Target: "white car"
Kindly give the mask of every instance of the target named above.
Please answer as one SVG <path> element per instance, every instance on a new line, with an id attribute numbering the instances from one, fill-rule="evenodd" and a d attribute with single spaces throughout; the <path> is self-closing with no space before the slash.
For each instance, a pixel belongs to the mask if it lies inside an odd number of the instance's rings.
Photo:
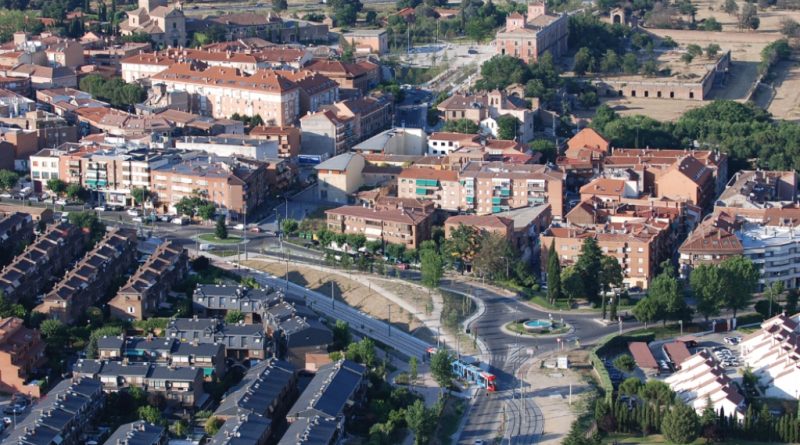
<path id="1" fill-rule="evenodd" d="M 102 212 L 106 211 L 106 207 L 101 205 L 101 206 L 94 207 L 94 210 L 97 211 Z"/>
<path id="2" fill-rule="evenodd" d="M 143 218 L 141 216 L 137 216 L 132 218 L 132 222 L 142 223 L 143 222 Z"/>
<path id="3" fill-rule="evenodd" d="M 129 209 L 128 211 L 127 209 L 127 214 L 131 216 L 140 216 L 140 211 L 137 209 Z"/>
<path id="4" fill-rule="evenodd" d="M 236 224 L 233 228 L 236 230 L 244 230 L 245 227 L 244 224 L 243 224 L 239 223 L 241 224 Z"/>

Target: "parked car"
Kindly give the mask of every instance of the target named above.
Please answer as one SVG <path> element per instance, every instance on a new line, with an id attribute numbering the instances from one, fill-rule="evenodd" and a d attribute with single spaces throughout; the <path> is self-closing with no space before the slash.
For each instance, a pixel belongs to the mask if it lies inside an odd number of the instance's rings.
<path id="1" fill-rule="evenodd" d="M 137 216 L 132 218 L 132 222 L 141 223 L 143 222 L 143 218 L 141 216 Z"/>
<path id="2" fill-rule="evenodd" d="M 141 212 L 137 209 L 129 209 L 128 211 L 127 209 L 127 214 L 131 216 L 140 216 Z"/>
<path id="3" fill-rule="evenodd" d="M 103 212 L 107 210 L 105 206 L 104 205 L 100 205 L 100 206 L 93 207 L 95 211 Z"/>
<path id="4" fill-rule="evenodd" d="M 234 225 L 233 228 L 235 230 L 244 230 L 245 227 L 244 224 L 239 223 L 239 224 Z"/>
<path id="5" fill-rule="evenodd" d="M 172 224 L 181 225 L 185 225 L 189 224 L 189 218 L 185 216 L 180 216 L 182 217 L 177 217 L 171 220 Z"/>

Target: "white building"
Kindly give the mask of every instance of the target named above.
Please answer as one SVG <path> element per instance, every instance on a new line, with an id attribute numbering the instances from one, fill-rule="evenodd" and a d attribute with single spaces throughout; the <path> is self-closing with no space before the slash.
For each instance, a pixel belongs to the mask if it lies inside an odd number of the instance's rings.
<path id="1" fill-rule="evenodd" d="M 175 146 L 178 149 L 192 151 L 197 150 L 223 157 L 240 156 L 252 158 L 258 160 L 274 159 L 278 157 L 278 144 L 277 140 L 271 140 L 250 138 L 243 136 L 226 135 L 217 137 L 197 136 L 188 136 L 176 141 Z"/>
<path id="2" fill-rule="evenodd" d="M 480 135 L 476 134 L 468 134 L 448 132 L 434 132 L 428 138 L 427 145 L 428 147 L 427 154 L 433 156 L 448 155 L 464 146 L 480 146 Z"/>
<path id="3" fill-rule="evenodd" d="M 788 289 L 794 289 L 800 287 L 800 228 L 795 226 L 799 223 L 788 215 L 788 211 L 782 214 L 781 209 L 769 209 L 775 211 L 773 217 L 777 220 L 764 223 L 745 223 L 736 234 L 743 247 L 743 255 L 748 258 L 760 269 L 759 290 L 765 289 L 774 283 L 780 281 Z"/>
<path id="4" fill-rule="evenodd" d="M 723 410 L 726 416 L 736 413 L 737 417 L 742 415 L 744 406 L 744 398 L 735 388 L 732 384 L 732 380 L 726 375 L 724 371 L 707 352 L 701 351 L 682 362 L 680 370 L 665 379 L 665 381 L 680 399 L 700 413 L 706 406 L 709 398 L 716 412 Z"/>
<path id="5" fill-rule="evenodd" d="M 766 387 L 765 396 L 770 397 L 788 399 L 797 399 L 800 394 L 800 338 L 798 326 L 800 325 L 800 313 L 790 317 L 781 314 L 763 322 L 760 330 L 745 337 L 740 344 L 740 349 L 744 364 L 750 367 L 758 378 L 760 385 Z"/>
<path id="6" fill-rule="evenodd" d="M 30 156 L 30 166 L 31 178 L 34 183 L 36 190 L 47 191 L 47 182 L 51 179 L 59 179 L 59 156 L 66 151 L 54 149 L 43 149 Z"/>
<path id="7" fill-rule="evenodd" d="M 394 128 L 384 131 L 364 141 L 357 144 L 353 147 L 353 151 L 365 154 L 386 154 L 397 155 L 420 156 L 425 154 L 427 146 L 427 134 L 423 129 L 413 128 Z"/>

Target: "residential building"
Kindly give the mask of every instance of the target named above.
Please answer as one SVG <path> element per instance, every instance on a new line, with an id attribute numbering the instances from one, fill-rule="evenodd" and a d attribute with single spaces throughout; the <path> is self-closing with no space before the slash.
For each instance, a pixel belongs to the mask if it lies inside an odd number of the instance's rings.
<path id="1" fill-rule="evenodd" d="M 391 154 L 400 155 L 421 156 L 425 154 L 427 147 L 427 134 L 423 129 L 407 128 L 392 128 L 381 132 L 353 146 L 351 150 L 364 154 Z"/>
<path id="2" fill-rule="evenodd" d="M 50 179 L 60 179 L 59 166 L 59 156 L 65 152 L 56 149 L 43 149 L 30 156 L 29 160 L 31 177 L 34 184 L 34 189 L 38 192 L 49 191 L 47 184 Z"/>
<path id="3" fill-rule="evenodd" d="M 427 143 L 428 147 L 427 154 L 435 156 L 444 155 L 449 155 L 463 146 L 473 146 L 480 145 L 480 134 L 470 134 L 447 132 L 433 132 L 428 138 Z"/>
<path id="4" fill-rule="evenodd" d="M 209 136 L 232 135 L 245 135 L 243 122 L 237 120 L 225 119 L 216 119 L 189 113 L 173 109 L 166 109 L 155 113 L 155 117 L 163 119 L 170 123 L 173 127 L 173 135 L 177 137 L 182 136 Z"/>
<path id="5" fill-rule="evenodd" d="M 352 196 L 363 184 L 363 178 L 362 173 L 365 167 L 365 160 L 363 156 L 359 154 L 350 152 L 333 157 L 315 166 L 318 178 L 318 183 L 317 187 L 319 200 L 338 203 L 346 203 L 351 202 Z"/>
<path id="6" fill-rule="evenodd" d="M 182 11 L 181 3 L 177 2 L 173 5 L 168 5 L 168 0 L 139 0 L 137 9 L 127 12 L 128 20 L 119 24 L 120 32 L 124 37 L 139 34 L 147 34 L 153 42 L 167 46 L 176 47 L 183 46 L 188 43 L 186 27 L 186 19 Z"/>
<path id="7" fill-rule="evenodd" d="M 275 140 L 278 145 L 278 156 L 281 158 L 295 159 L 300 154 L 301 142 L 301 130 L 296 127 L 277 127 L 259 126 L 252 129 L 249 134 L 250 138 L 265 139 L 269 141 Z"/>
<path id="8" fill-rule="evenodd" d="M 78 124 L 77 128 L 82 136 L 99 133 L 105 133 L 114 136 L 147 138 L 155 142 L 165 143 L 169 141 L 174 129 L 172 125 L 167 119 L 154 115 L 136 115 L 110 108 L 102 107 L 79 107 L 74 110 L 74 117 Z"/>
<path id="9" fill-rule="evenodd" d="M 285 361 L 274 359 L 266 359 L 248 369 L 241 381 L 227 392 L 213 415 L 224 419 L 233 418 L 243 414 L 255 414 L 276 422 L 280 421 L 297 398 L 297 376 L 295 367 Z"/>
<path id="10" fill-rule="evenodd" d="M 338 83 L 330 78 L 316 72 L 304 69 L 299 70 L 277 70 L 276 72 L 288 79 L 299 88 L 299 111 L 300 115 L 318 111 L 324 106 L 334 104 L 339 100 L 338 87 Z"/>
<path id="11" fill-rule="evenodd" d="M 45 297 L 42 303 L 35 307 L 33 311 L 43 313 L 66 324 L 71 324 L 80 318 L 90 306 L 94 305 L 106 297 L 106 293 L 111 289 L 117 277 L 123 275 L 135 261 L 137 240 L 135 231 L 127 229 L 114 228 L 106 233 L 93 249 L 84 256 L 55 286 Z"/>
<path id="12" fill-rule="evenodd" d="M 279 442 L 278 445 L 336 445 L 342 437 L 344 425 L 341 419 L 333 419 L 322 416 L 313 416 L 298 419 L 291 423 Z"/>
<path id="13" fill-rule="evenodd" d="M 30 214 L 17 212 L 0 215 L 0 265 L 5 265 L 11 262 L 16 253 L 23 251 L 30 243 L 34 237 L 34 231 L 35 223 L 33 218 Z"/>
<path id="14" fill-rule="evenodd" d="M 429 239 L 432 222 L 432 214 L 426 214 L 412 210 L 407 210 L 401 207 L 390 209 L 384 209 L 368 208 L 360 206 L 344 206 L 334 209 L 326 210 L 327 228 L 335 233 L 356 234 L 362 234 L 369 240 L 379 240 L 386 243 L 402 244 L 408 249 L 418 249 L 422 241 Z"/>
<path id="15" fill-rule="evenodd" d="M 11 170 L 27 170 L 29 156 L 37 151 L 37 138 L 35 132 L 18 128 L 0 127 L 0 168 Z"/>
<path id="16" fill-rule="evenodd" d="M 301 154 L 308 156 L 314 156 L 321 161 L 327 158 L 344 154 L 357 142 L 357 136 L 354 117 L 340 115 L 330 108 L 314 113 L 307 114 L 299 119 L 302 132 Z"/>
<path id="17" fill-rule="evenodd" d="M 578 178 L 583 182 L 597 175 L 601 170 L 604 157 L 610 153 L 611 146 L 609 141 L 592 128 L 587 127 L 581 130 L 567 141 L 567 147 L 563 156 L 558 156 L 555 163 L 564 171 L 570 175 Z"/>
<path id="18" fill-rule="evenodd" d="M 15 213 L 21 213 L 29 215 L 36 224 L 41 222 L 49 224 L 53 221 L 53 210 L 48 208 L 40 207 L 34 207 L 23 205 L 19 205 L 8 203 L 0 203 L 0 216 L 7 217 Z"/>
<path id="19" fill-rule="evenodd" d="M 637 366 L 644 372 L 648 378 L 659 374 L 659 367 L 647 343 L 645 342 L 628 342 L 628 348 Z"/>
<path id="20" fill-rule="evenodd" d="M 41 338 L 39 331 L 26 328 L 23 324 L 23 320 L 15 317 L 0 318 L 0 388 L 7 393 L 21 393 L 37 398 L 41 397 L 40 386 L 35 382 L 30 382 L 32 378 L 46 362 L 45 351 L 45 345 Z"/>
<path id="21" fill-rule="evenodd" d="M 715 412 L 724 412 L 726 416 L 744 417 L 745 399 L 738 391 L 732 380 L 708 352 L 703 350 L 684 361 L 680 370 L 666 378 L 665 381 L 676 394 L 679 399 L 694 409 L 700 415 L 707 406 L 709 399 Z"/>
<path id="22" fill-rule="evenodd" d="M 300 316 L 296 315 L 278 323 L 277 327 L 272 334 L 276 349 L 280 357 L 285 357 L 287 361 L 298 368 L 305 368 L 307 361 L 307 356 L 326 352 L 333 341 L 333 332 L 312 315 L 312 317 Z"/>
<path id="23" fill-rule="evenodd" d="M 384 29 L 356 29 L 349 32 L 342 34 L 342 36 L 348 44 L 355 48 L 355 53 L 370 53 L 380 55 L 388 53 L 388 32 Z"/>
<path id="24" fill-rule="evenodd" d="M 263 311 L 283 300 L 283 293 L 270 288 L 258 289 L 250 289 L 244 286 L 212 285 L 198 285 L 193 294 L 193 313 L 205 318 L 215 318 L 224 319 L 228 312 L 234 310 L 241 312 L 246 323 L 261 323 Z"/>
<path id="25" fill-rule="evenodd" d="M 771 398 L 790 399 L 797 400 L 800 396 L 800 353 L 800 314 L 789 316 L 785 314 L 779 314 L 761 323 L 760 329 L 744 337 L 739 345 L 743 364 L 749 367 L 758 379 L 759 386 L 766 388 L 764 395 Z"/>
<path id="26" fill-rule="evenodd" d="M 76 69 L 85 64 L 82 44 L 76 40 L 66 39 L 59 39 L 56 43 L 50 44 L 45 51 L 49 65 L 55 67 L 69 67 Z"/>
<path id="27" fill-rule="evenodd" d="M 694 268 L 703 264 L 718 264 L 730 257 L 743 254 L 744 250 L 742 243 L 736 233 L 742 224 L 735 217 L 724 212 L 720 212 L 709 217 L 696 227 L 683 242 L 678 249 L 679 254 L 679 271 L 682 278 L 687 279 Z"/>
<path id="28" fill-rule="evenodd" d="M 463 204 L 465 209 L 480 214 L 492 214 L 519 208 L 545 204 L 550 204 L 553 217 L 560 220 L 565 214 L 563 198 L 565 174 L 544 165 L 532 164 L 508 164 L 501 162 L 470 162 L 459 172 L 459 180 L 462 185 Z"/>
<path id="29" fill-rule="evenodd" d="M 273 141 L 251 138 L 244 135 L 225 135 L 223 136 L 187 136 L 175 141 L 175 148 L 188 151 L 200 151 L 218 156 L 227 157 L 237 156 L 251 158 L 261 161 L 271 158 L 278 158 L 278 145 L 277 141 Z"/>
<path id="30" fill-rule="evenodd" d="M 263 38 L 277 44 L 306 43 L 327 43 L 329 39 L 329 25 L 302 20 L 294 19 L 284 20 L 276 14 L 268 13 L 264 15 L 249 12 L 225 14 L 220 16 L 206 18 L 208 26 L 221 25 L 227 30 L 227 40 L 247 39 L 255 37 Z"/>
<path id="31" fill-rule="evenodd" d="M 63 379 L 48 392 L 47 397 L 38 401 L 33 407 L 29 415 L 18 418 L 18 422 L 3 441 L 4 444 L 22 444 L 27 445 L 42 444 L 81 445 L 85 443 L 84 435 L 90 428 L 99 415 L 104 406 L 105 401 L 101 383 L 97 380 L 86 378 Z"/>
<path id="32" fill-rule="evenodd" d="M 618 203 L 627 198 L 639 198 L 640 193 L 638 182 L 635 180 L 598 177 L 580 188 L 580 198 L 582 202 L 596 198 L 605 203 Z"/>
<path id="33" fill-rule="evenodd" d="M 465 210 L 469 208 L 465 203 L 464 191 L 459 178 L 459 172 L 454 170 L 440 170 L 429 168 L 418 168 L 413 166 L 405 169 L 398 175 L 397 186 L 397 197 L 408 199 L 412 198 L 433 202 L 436 208 L 455 212 Z"/>
<path id="34" fill-rule="evenodd" d="M 119 61 L 122 79 L 128 83 L 133 83 L 143 79 L 148 79 L 167 69 L 177 61 L 172 57 L 169 54 L 142 52 L 124 58 Z"/>
<path id="35" fill-rule="evenodd" d="M 59 223 L 50 226 L 41 234 L 19 255 L 0 271 L 0 285 L 4 298 L 11 302 L 27 301 L 31 302 L 61 276 L 72 261 L 85 250 L 86 235 L 80 228 L 67 223 Z"/>
<path id="36" fill-rule="evenodd" d="M 264 359 L 267 345 L 267 340 L 262 325 L 225 324 L 214 318 L 195 318 L 179 318 L 170 320 L 166 332 L 167 338 L 175 338 L 181 341 L 204 343 L 221 343 L 225 346 L 227 357 L 237 359 Z"/>
<path id="37" fill-rule="evenodd" d="M 111 316 L 125 320 L 141 320 L 153 315 L 166 300 L 167 294 L 174 285 L 183 280 L 188 272 L 188 256 L 186 250 L 172 241 L 166 241 L 158 246 L 154 251 L 119 290 L 116 295 L 108 303 Z"/>
<path id="38" fill-rule="evenodd" d="M 53 67 L 26 63 L 14 67 L 13 70 L 7 71 L 7 75 L 18 79 L 27 79 L 34 90 L 57 88 L 67 87 L 70 88 L 77 88 L 78 84 L 78 80 L 75 70 L 69 67 Z"/>
<path id="39" fill-rule="evenodd" d="M 216 434 L 211 437 L 208 445 L 241 445 L 245 444 L 260 445 L 267 445 L 272 432 L 272 421 L 259 415 L 253 414 L 241 414 L 241 415 L 228 418 L 220 428 Z"/>
<path id="40" fill-rule="evenodd" d="M 380 83 L 381 77 L 379 65 L 368 61 L 363 61 L 350 63 L 337 60 L 314 59 L 304 67 L 306 69 L 321 74 L 337 82 L 343 97 L 357 97 L 368 94 L 368 92 Z"/>
<path id="41" fill-rule="evenodd" d="M 13 118 L 25 115 L 27 112 L 35 110 L 35 101 L 30 99 L 10 90 L 0 89 L 0 118 Z"/>
<path id="42" fill-rule="evenodd" d="M 504 91 L 495 90 L 493 91 L 468 95 L 457 93 L 452 95 L 443 101 L 437 106 L 438 110 L 443 112 L 443 116 L 446 121 L 466 119 L 482 126 L 483 130 L 497 137 L 498 126 L 497 121 L 501 116 L 508 115 L 516 117 L 520 123 L 517 133 L 519 140 L 525 144 L 533 138 L 534 128 L 534 121 L 536 113 L 526 102 L 517 96 L 509 95 Z"/>
<path id="43" fill-rule="evenodd" d="M 200 368 L 203 373 L 204 379 L 222 378 L 227 370 L 225 347 L 220 343 L 181 342 L 174 338 L 152 337 L 125 337 L 121 336 L 113 337 L 105 336 L 97 339 L 97 347 L 98 355 L 101 360 L 123 360 L 129 362 L 161 363 L 173 367 L 189 366 Z M 85 362 L 88 368 L 95 367 L 89 362 Z"/>
<path id="44" fill-rule="evenodd" d="M 540 236 L 552 223 L 551 205 L 547 204 L 542 204 L 537 206 L 521 208 L 493 214 L 493 216 L 509 219 L 513 222 L 513 229 L 512 242 L 521 254 L 521 260 L 529 260 L 533 255 L 538 256 L 535 250 L 541 248 L 540 241 Z"/>
<path id="45" fill-rule="evenodd" d="M 169 438 L 168 430 L 163 426 L 151 424 L 139 419 L 138 421 L 121 425 L 114 431 L 104 443 L 104 445 L 167 445 Z"/>
<path id="46" fill-rule="evenodd" d="M 393 101 L 385 96 L 377 97 L 369 96 L 357 99 L 349 99 L 333 104 L 330 108 L 335 110 L 337 116 L 344 116 L 344 118 L 353 118 L 353 132 L 356 143 L 363 141 L 371 137 L 392 126 L 393 118 Z"/>
<path id="47" fill-rule="evenodd" d="M 755 214 L 767 208 L 780 208 L 792 205 L 797 202 L 798 194 L 798 188 L 797 171 L 787 171 L 741 170 L 732 177 L 723 193 L 717 198 L 714 207 L 716 211 L 722 211 L 732 214 L 738 214 L 742 215 Z"/>
<path id="48" fill-rule="evenodd" d="M 366 387 L 365 374 L 367 370 L 364 366 L 348 360 L 342 360 L 338 362 L 323 366 L 319 370 L 287 414 L 286 419 L 291 423 L 303 418 L 312 418 L 318 416 L 330 419 L 337 419 L 346 417 L 353 406 L 359 403 Z"/>
<path id="49" fill-rule="evenodd" d="M 541 2 L 534 0 L 527 6 L 527 14 L 513 13 L 507 17 L 505 29 L 497 33 L 495 41 L 496 47 L 495 54 L 508 55 L 522 59 L 525 63 L 536 62 L 544 53 L 549 52 L 555 59 L 566 54 L 569 30 L 567 14 L 553 15 L 548 13 L 546 2 Z"/>
<path id="50" fill-rule="evenodd" d="M 453 231 L 463 226 L 470 227 L 481 233 L 490 233 L 498 235 L 511 241 L 514 233 L 514 221 L 510 219 L 493 215 L 456 215 L 448 218 L 445 222 L 444 228 L 446 238 L 450 238 Z"/>
<path id="51" fill-rule="evenodd" d="M 192 111 L 219 118 L 228 118 L 234 114 L 249 116 L 259 115 L 268 125 L 286 126 L 294 123 L 300 115 L 300 96 L 299 87 L 293 82 L 275 71 L 261 70 L 249 76 L 243 75 L 237 69 L 218 67 L 210 67 L 201 71 L 195 69 L 188 63 L 177 63 L 150 78 L 153 85 L 164 85 L 167 91 L 184 91 L 190 95 L 190 106 Z"/>

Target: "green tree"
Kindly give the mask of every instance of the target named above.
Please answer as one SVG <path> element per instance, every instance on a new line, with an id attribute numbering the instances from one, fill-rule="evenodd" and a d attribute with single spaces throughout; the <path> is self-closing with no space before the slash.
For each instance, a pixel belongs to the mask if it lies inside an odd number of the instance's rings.
<path id="1" fill-rule="evenodd" d="M 708 58 L 714 58 L 718 54 L 721 49 L 721 48 L 718 44 L 714 43 L 711 43 L 705 47 L 705 52 Z"/>
<path id="2" fill-rule="evenodd" d="M 288 236 L 292 235 L 297 231 L 299 227 L 299 223 L 295 220 L 290 218 L 286 218 L 281 223 L 281 228 L 282 232 Z"/>
<path id="3" fill-rule="evenodd" d="M 783 18 L 780 23 L 780 30 L 782 34 L 788 38 L 796 37 L 800 32 L 800 24 L 796 21 L 790 18 Z"/>
<path id="4" fill-rule="evenodd" d="M 342 350 L 346 349 L 351 342 L 352 338 L 349 327 L 348 323 L 342 320 L 337 320 L 332 330 L 333 336 L 333 350 Z"/>
<path id="5" fill-rule="evenodd" d="M 665 325 L 667 320 L 682 320 L 686 318 L 688 314 L 688 308 L 680 290 L 680 286 L 676 277 L 672 276 L 669 270 L 665 270 L 653 279 L 648 289 L 648 294 L 647 299 L 654 299 L 662 309 L 659 317 Z"/>
<path id="6" fill-rule="evenodd" d="M 581 76 L 585 74 L 594 70 L 594 59 L 591 55 L 590 50 L 586 47 L 581 47 L 575 55 L 574 60 L 573 70 L 575 74 Z"/>
<path id="7" fill-rule="evenodd" d="M 468 134 L 475 134 L 479 132 L 480 128 L 477 124 L 472 121 L 468 119 L 456 119 L 454 120 L 448 120 L 443 127 L 443 131 L 448 132 L 452 132 Z"/>
<path id="8" fill-rule="evenodd" d="M 497 120 L 498 129 L 497 134 L 498 139 L 505 140 L 516 140 L 519 130 L 521 126 L 521 122 L 514 116 L 510 114 L 506 114 L 499 117 Z"/>
<path id="9" fill-rule="evenodd" d="M 84 202 L 88 197 L 88 191 L 79 184 L 75 183 L 70 183 L 67 187 L 65 192 L 67 196 L 70 200 L 79 201 Z"/>
<path id="10" fill-rule="evenodd" d="M 372 367 L 376 360 L 375 345 L 371 339 L 366 337 L 358 342 L 348 344 L 345 356 L 346 355 L 347 359 L 363 364 L 368 367 Z"/>
<path id="11" fill-rule="evenodd" d="M 602 298 L 603 317 L 605 320 L 606 310 L 606 303 L 608 296 L 612 289 L 621 287 L 623 283 L 623 270 L 617 259 L 611 256 L 603 255 L 601 259 L 600 278 L 600 282 L 603 293 Z"/>
<path id="12" fill-rule="evenodd" d="M 173 424 L 173 434 L 179 438 L 185 438 L 189 431 L 189 427 L 186 421 L 180 420 Z"/>
<path id="13" fill-rule="evenodd" d="M 718 21 L 717 21 L 715 17 L 709 17 L 702 23 L 701 28 L 702 30 L 711 32 L 714 31 L 722 31 L 722 24 Z"/>
<path id="14" fill-rule="evenodd" d="M 637 302 L 632 311 L 635 318 L 639 321 L 645 324 L 646 328 L 648 323 L 651 323 L 662 318 L 663 317 L 664 309 L 662 304 L 659 300 L 648 295 Z"/>
<path id="15" fill-rule="evenodd" d="M 694 409 L 682 403 L 679 403 L 671 409 L 664 415 L 661 426 L 663 434 L 667 440 L 674 444 L 687 444 L 691 443 L 698 437 L 699 421 L 696 413 Z"/>
<path id="16" fill-rule="evenodd" d="M 489 91 L 497 89 L 502 90 L 514 83 L 525 84 L 531 79 L 532 75 L 530 68 L 519 58 L 506 55 L 496 55 L 481 65 L 481 76 L 476 82 L 476 89 Z"/>
<path id="17" fill-rule="evenodd" d="M 537 139 L 528 144 L 530 148 L 534 153 L 542 153 L 541 162 L 544 163 L 550 162 L 554 162 L 557 156 L 557 152 L 555 144 L 551 141 L 546 139 Z"/>
<path id="18" fill-rule="evenodd" d="M 453 359 L 449 353 L 444 349 L 440 349 L 431 356 L 430 367 L 430 372 L 441 389 L 446 389 L 450 387 L 455 376 L 452 369 L 452 363 Z"/>
<path id="19" fill-rule="evenodd" d="M 150 198 L 151 194 L 145 187 L 134 187 L 131 191 L 131 195 L 136 205 L 140 205 Z"/>
<path id="20" fill-rule="evenodd" d="M 629 377 L 622 382 L 619 387 L 619 391 L 621 394 L 632 395 L 637 395 L 640 391 L 642 387 L 642 384 L 640 379 L 636 377 Z"/>
<path id="21" fill-rule="evenodd" d="M 750 260 L 740 255 L 736 255 L 727 259 L 719 265 L 724 274 L 724 278 L 728 284 L 725 296 L 725 306 L 733 312 L 734 319 L 739 311 L 745 309 L 751 304 L 752 294 L 756 287 L 759 277 L 759 271 Z"/>
<path id="22" fill-rule="evenodd" d="M 737 15 L 739 8 L 735 0 L 725 0 L 722 8 L 724 12 L 730 15 Z"/>
<path id="23" fill-rule="evenodd" d="M 412 356 L 409 360 L 409 377 L 412 384 L 414 384 L 416 381 L 418 377 L 418 361 L 416 356 Z"/>
<path id="24" fill-rule="evenodd" d="M 722 432 L 719 426 L 719 417 L 710 398 L 707 395 L 705 406 L 699 420 L 702 437 L 706 439 L 708 443 L 712 443 L 720 441 Z"/>
<path id="25" fill-rule="evenodd" d="M 441 255 L 434 249 L 423 249 L 420 254 L 420 260 L 421 280 L 424 285 L 433 288 L 437 288 L 444 272 L 444 263 Z"/>
<path id="26" fill-rule="evenodd" d="M 760 24 L 760 21 L 758 17 L 758 13 L 755 4 L 745 2 L 741 9 L 738 19 L 738 25 L 740 29 L 752 29 L 754 30 L 758 28 Z"/>
<path id="27" fill-rule="evenodd" d="M 14 188 L 17 184 L 19 180 L 19 176 L 16 172 L 9 170 L 0 170 L 0 190 L 8 191 Z"/>
<path id="28" fill-rule="evenodd" d="M 693 56 L 694 57 L 698 57 L 702 55 L 703 53 L 703 49 L 697 44 L 688 44 L 686 48 L 687 52 Z"/>
<path id="29" fill-rule="evenodd" d="M 600 70 L 605 73 L 613 73 L 619 70 L 620 62 L 618 54 L 612 49 L 608 49 L 601 59 Z"/>
<path id="30" fill-rule="evenodd" d="M 474 227 L 460 224 L 457 228 L 453 229 L 445 243 L 445 249 L 446 255 L 450 264 L 470 265 L 473 261 L 480 247 L 481 239 L 480 235 Z M 388 256 L 395 258 L 393 255 Z"/>
<path id="31" fill-rule="evenodd" d="M 506 237 L 493 232 L 490 232 L 481 234 L 479 252 L 473 261 L 473 265 L 477 272 L 491 280 L 504 279 L 508 279 L 510 275 L 510 269 L 516 259 L 516 253 Z"/>
<path id="32" fill-rule="evenodd" d="M 587 237 L 582 244 L 580 254 L 575 266 L 576 269 L 580 274 L 584 282 L 584 289 L 586 297 L 593 303 L 599 302 L 599 296 L 601 288 L 601 272 L 602 266 L 601 261 L 603 255 L 597 241 L 594 237 Z"/>
<path id="33" fill-rule="evenodd" d="M 51 192 L 56 196 L 60 196 L 66 191 L 67 185 L 64 181 L 56 178 L 57 179 L 51 179 L 47 181 L 46 185 L 47 189 Z"/>
<path id="34" fill-rule="evenodd" d="M 623 354 L 614 359 L 613 364 L 616 368 L 627 373 L 632 372 L 635 368 L 635 363 L 632 357 L 628 354 Z"/>
<path id="35" fill-rule="evenodd" d="M 561 274 L 561 289 L 563 293 L 568 299 L 570 303 L 584 296 L 585 294 L 585 283 L 582 275 L 575 266 L 569 266 L 564 269 Z"/>
<path id="36" fill-rule="evenodd" d="M 694 56 L 690 53 L 685 53 L 680 56 L 681 60 L 687 65 L 691 64 L 692 60 L 693 62 Z"/>
<path id="37" fill-rule="evenodd" d="M 272 0 L 272 9 L 277 12 L 285 11 L 288 7 L 288 3 L 287 0 Z"/>
<path id="38" fill-rule="evenodd" d="M 166 425 L 166 420 L 163 416 L 161 410 L 153 406 L 142 406 L 138 408 L 137 412 L 139 419 L 143 420 L 146 422 L 157 425 Z"/>
<path id="39" fill-rule="evenodd" d="M 204 430 L 208 436 L 213 436 L 217 433 L 224 423 L 224 421 L 221 417 L 211 416 L 206 421 L 204 425 Z"/>
<path id="40" fill-rule="evenodd" d="M 623 72 L 626 74 L 637 74 L 639 70 L 639 62 L 637 56 L 633 53 L 628 52 L 623 56 L 622 65 Z"/>
<path id="41" fill-rule="evenodd" d="M 553 304 L 562 297 L 561 280 L 561 268 L 559 259 L 555 247 L 555 239 L 551 244 L 548 251 L 547 262 L 547 283 L 548 287 L 547 291 L 548 301 Z"/>
<path id="42" fill-rule="evenodd" d="M 408 427 L 414 434 L 414 441 L 415 445 L 422 445 L 428 443 L 436 427 L 436 423 L 437 415 L 427 408 L 422 400 L 416 400 L 413 404 L 407 407 L 405 416 L 405 420 Z"/>
<path id="43" fill-rule="evenodd" d="M 719 314 L 724 302 L 724 295 L 727 289 L 726 277 L 721 269 L 716 266 L 708 265 L 700 265 L 691 272 L 689 283 L 695 297 L 697 311 L 704 316 L 706 321 L 711 317 Z"/>
<path id="44" fill-rule="evenodd" d="M 231 324 L 236 324 L 245 319 L 244 314 L 240 310 L 235 309 L 229 310 L 226 314 L 224 319 L 226 323 Z"/>
<path id="45" fill-rule="evenodd" d="M 199 205 L 196 209 L 197 216 L 198 216 L 205 221 L 209 221 L 213 220 L 216 214 L 216 207 L 211 203 L 207 203 Z"/>
<path id="46" fill-rule="evenodd" d="M 66 334 L 66 329 L 62 322 L 58 320 L 52 319 L 47 319 L 42 322 L 39 329 L 40 329 L 41 335 L 47 339 L 62 337 Z"/>
<path id="47" fill-rule="evenodd" d="M 226 225 L 224 216 L 220 216 L 217 220 L 215 230 L 215 237 L 219 239 L 223 240 L 228 238 L 228 233 Z"/>
<path id="48" fill-rule="evenodd" d="M 657 380 L 649 380 L 640 388 L 639 397 L 645 401 L 660 406 L 666 406 L 671 404 L 675 399 L 675 394 L 665 382 Z"/>

